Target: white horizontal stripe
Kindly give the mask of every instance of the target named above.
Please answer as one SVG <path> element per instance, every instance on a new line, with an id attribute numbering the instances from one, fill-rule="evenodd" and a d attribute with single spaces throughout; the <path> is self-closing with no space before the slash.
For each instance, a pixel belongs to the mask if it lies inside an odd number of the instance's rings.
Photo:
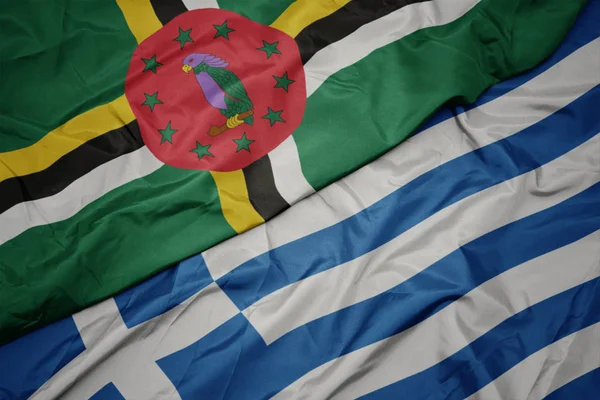
<path id="1" fill-rule="evenodd" d="M 374 51 L 421 29 L 446 24 L 458 19 L 476 5 L 481 0 L 434 0 L 425 2 L 408 5 L 383 17 L 363 26 L 345 38 L 317 52 L 305 65 L 305 70 L 307 89 L 307 96 L 312 95 L 326 79 L 335 73 L 353 64 L 366 57 Z"/>
<path id="2" fill-rule="evenodd" d="M 303 174 L 297 147 L 293 136 L 290 136 L 272 151 L 269 154 L 275 182 L 278 191 L 287 203 L 291 205 L 313 193 L 314 189 L 308 182 Z"/>
<path id="3" fill-rule="evenodd" d="M 0 215 L 0 245 L 31 228 L 64 220 L 74 215 L 84 207 L 110 191 L 131 181 L 152 173 L 162 165 L 147 149 L 143 148 L 133 153 L 122 156 L 99 167 L 77 180 L 68 187 L 56 195 L 33 201 L 18 204 Z M 316 88 L 325 77 L 348 65 L 352 60 L 346 57 L 344 62 L 323 68 L 323 58 L 327 62 L 327 57 L 337 56 L 337 52 L 348 53 L 347 46 L 361 46 L 352 50 L 364 56 L 385 43 L 377 41 L 363 41 L 360 36 L 371 32 L 380 20 L 388 25 L 382 25 L 379 31 L 392 28 L 399 32 L 397 27 L 387 21 L 395 12 L 382 19 L 367 25 L 372 26 L 363 32 L 363 27 L 347 38 L 318 52 L 305 67 L 307 78 L 307 85 Z M 296 149 L 294 154 L 290 153 L 291 145 L 274 154 L 275 162 L 274 172 L 276 179 L 276 185 L 282 192 L 288 203 L 293 204 L 312 190 L 302 173 Z M 183 2 L 188 9 L 209 8 L 219 8 L 216 0 L 187 0 Z M 285 157 L 289 157 L 289 165 L 281 171 L 275 171 L 275 169 L 286 163 Z M 465 6 L 471 7 L 475 0 L 462 0 Z M 456 10 L 461 7 L 448 7 L 452 15 L 456 14 Z M 289 173 L 296 182 L 287 179 L 285 175 Z M 294 185 L 298 185 L 298 190 L 289 189 Z M 411 11 L 408 15 L 412 18 L 415 11 Z M 446 8 L 440 5 L 439 11 Z M 307 92 L 308 96 L 315 91 Z M 379 37 L 385 37 L 379 33 Z M 312 82 L 310 76 L 314 76 Z"/>
<path id="4" fill-rule="evenodd" d="M 345 38 L 322 49 L 313 56 L 304 66 L 307 89 L 307 97 L 311 96 L 327 78 L 346 67 L 357 62 L 374 51 L 416 31 L 420 29 L 448 23 L 459 18 L 481 0 L 455 0 L 452 4 L 439 0 L 427 2 L 409 5 L 361 27 Z M 272 164 L 276 187 L 288 204 L 292 205 L 315 191 L 303 175 L 297 147 L 293 137 L 290 137 L 269 154 Z"/>
<path id="5" fill-rule="evenodd" d="M 188 10 L 192 10 L 206 8 L 219 8 L 219 6 L 217 0 L 182 0 L 183 3 Z"/>
<path id="6" fill-rule="evenodd" d="M 158 367 L 155 361 L 186 347 L 195 342 L 240 312 L 216 284 L 213 283 L 179 305 L 163 314 L 130 329 L 124 324 L 116 304 L 112 298 L 73 316 L 87 349 L 64 367 L 48 381 L 33 395 L 31 399 L 87 399 L 108 383 L 112 381 L 128 400 L 157 398 L 172 399 L 179 399 L 179 395 L 170 381 Z"/>
<path id="7" fill-rule="evenodd" d="M 112 190 L 133 180 L 147 175 L 155 171 L 164 164 L 154 157 L 145 146 L 136 151 L 112 160 L 98 167 L 82 177 L 76 180 L 63 190 L 55 195 L 32 201 L 24 202 L 16 205 L 0 215 L 0 245 L 29 229 L 33 227 L 61 221 L 71 217 L 84 207 Z"/>
<path id="8" fill-rule="evenodd" d="M 305 375 L 278 394 L 274 399 L 343 399 L 356 398 L 420 372 L 438 363 L 466 346 L 508 318 L 548 298 L 599 276 L 598 259 L 600 252 L 600 230 L 578 241 L 513 268 L 486 282 L 424 321 L 399 334 L 360 349 L 322 365 Z M 445 333 L 440 341 L 440 332 Z"/>
<path id="9" fill-rule="evenodd" d="M 409 279 L 465 244 L 491 231 L 557 204 L 588 188 L 600 180 L 600 171 L 596 155 L 600 153 L 600 133 L 582 145 L 534 171 L 516 177 L 474 194 L 442 210 L 375 250 L 353 260 L 291 284 L 263 298 L 246 309 L 243 313 L 267 343 L 271 343 L 286 333 L 313 320 L 375 296 Z"/>
<path id="10" fill-rule="evenodd" d="M 18 204 L 0 215 L 0 245 L 33 227 L 58 222 L 71 217 L 87 205 L 114 189 L 156 171 L 164 164 L 154 157 L 147 148 L 143 147 L 135 152 L 127 154 L 102 165 L 75 181 L 62 191 L 52 196 Z M 188 10 L 203 8 L 219 8 L 216 0 L 183 0 L 184 4 Z"/>
<path id="11" fill-rule="evenodd" d="M 154 157 L 147 148 L 145 147 L 105 163 L 72 183 L 62 191 L 52 196 L 32 201 L 24 202 L 16 205 L 0 215 L 0 245 L 33 227 L 58 222 L 70 218 L 83 208 L 112 190 L 125 184 L 154 172 L 164 164 Z M 219 8 L 216 0 L 184 0 L 184 4 L 189 10 L 201 8 Z"/>
<path id="12" fill-rule="evenodd" d="M 490 102 L 437 125 L 411 138 L 378 159 L 306 199 L 267 223 L 205 251 L 203 255 L 213 277 L 217 279 L 247 261 L 270 250 L 337 223 L 362 210 L 421 175 L 451 160 L 484 146 L 510 136 L 540 121 L 576 99 L 595 86 L 600 83 L 600 57 L 595 57 L 600 51 L 600 39 L 597 39 L 572 54 L 545 72 L 509 93 Z"/>
<path id="13" fill-rule="evenodd" d="M 472 400 L 538 399 L 543 399 L 552 392 L 579 377 L 595 369 L 600 367 L 600 323 L 597 323 L 561 339 L 531 355 L 495 380 L 467 399 Z"/>

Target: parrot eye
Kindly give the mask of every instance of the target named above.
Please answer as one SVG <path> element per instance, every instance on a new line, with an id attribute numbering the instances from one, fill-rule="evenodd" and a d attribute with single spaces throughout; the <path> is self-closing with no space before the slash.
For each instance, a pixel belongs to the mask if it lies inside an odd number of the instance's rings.
<path id="1" fill-rule="evenodd" d="M 195 60 L 193 58 L 188 61 L 191 63 Z"/>

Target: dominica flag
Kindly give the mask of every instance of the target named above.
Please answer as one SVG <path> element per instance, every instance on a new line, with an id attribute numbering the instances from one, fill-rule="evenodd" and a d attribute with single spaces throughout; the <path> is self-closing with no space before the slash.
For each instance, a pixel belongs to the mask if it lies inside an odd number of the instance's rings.
<path id="1" fill-rule="evenodd" d="M 263 223 L 294 203 L 384 154 L 409 136 L 444 103 L 471 104 L 487 87 L 537 66 L 557 48 L 584 5 L 585 0 L 436 0 L 418 1 L 396 0 L 258 0 L 250 2 L 227 0 L 105 0 L 19 1 L 1 0 L 0 5 L 0 75 L 2 83 L 0 113 L 0 342 L 5 342 L 100 301 L 230 237 Z"/>

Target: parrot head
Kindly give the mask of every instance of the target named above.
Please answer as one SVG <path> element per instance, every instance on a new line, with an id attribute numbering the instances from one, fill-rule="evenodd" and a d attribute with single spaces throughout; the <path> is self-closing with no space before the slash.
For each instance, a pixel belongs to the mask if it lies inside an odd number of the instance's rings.
<path id="1" fill-rule="evenodd" d="M 195 67 L 205 60 L 204 59 L 209 55 L 207 54 L 194 53 L 189 55 L 183 60 L 183 64 L 182 69 L 184 72 L 188 73 Z"/>

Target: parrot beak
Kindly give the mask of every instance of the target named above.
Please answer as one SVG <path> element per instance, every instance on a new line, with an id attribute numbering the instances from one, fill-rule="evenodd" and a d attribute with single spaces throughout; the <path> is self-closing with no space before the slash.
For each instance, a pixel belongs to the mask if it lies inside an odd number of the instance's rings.
<path id="1" fill-rule="evenodd" d="M 188 64 L 184 64 L 182 67 L 182 69 L 185 73 L 189 73 L 193 68 L 189 65 Z"/>

